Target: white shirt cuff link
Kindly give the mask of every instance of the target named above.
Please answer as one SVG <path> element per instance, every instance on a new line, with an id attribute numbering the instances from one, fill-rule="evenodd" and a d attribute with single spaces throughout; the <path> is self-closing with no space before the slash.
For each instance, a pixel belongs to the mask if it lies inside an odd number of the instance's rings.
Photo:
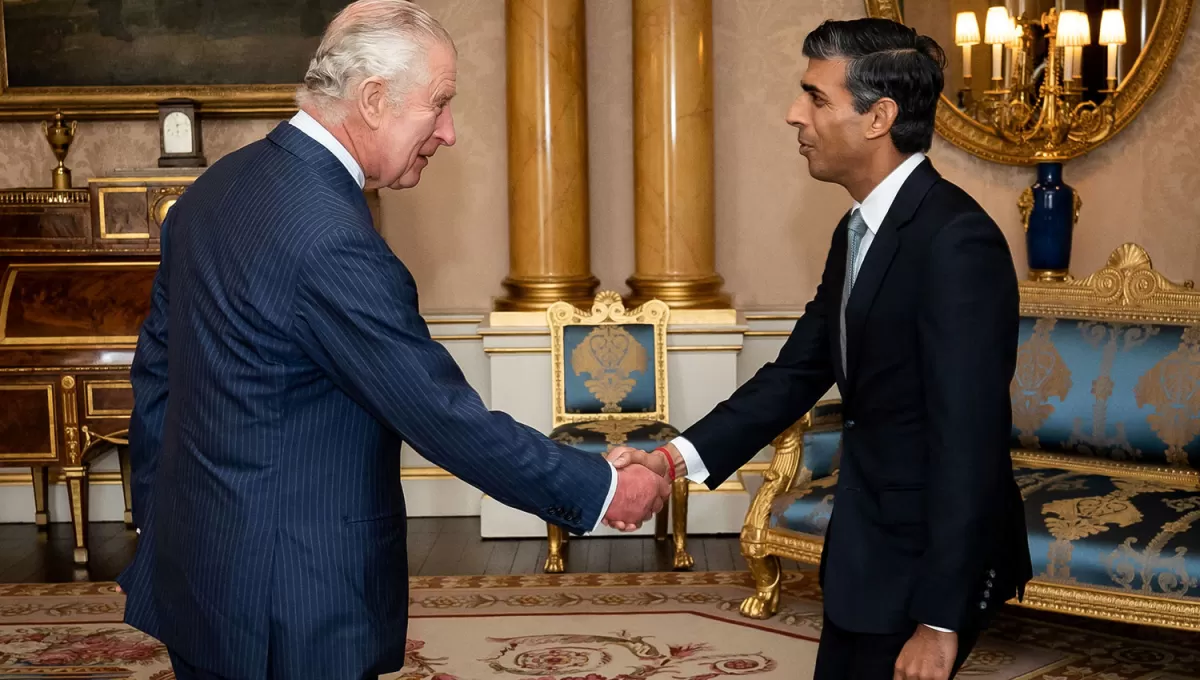
<path id="1" fill-rule="evenodd" d="M 677 437 L 670 441 L 680 453 L 685 463 L 688 472 L 687 479 L 698 484 L 704 483 L 707 479 L 709 475 L 706 467 L 695 446 L 686 439 L 682 437 Z"/>
<path id="2" fill-rule="evenodd" d="M 611 472 L 611 479 L 610 488 L 596 524 L 592 530 L 593 532 L 600 528 L 604 518 L 607 514 L 610 505 L 613 500 L 617 488 L 618 476 L 616 468 L 608 461 Z"/>

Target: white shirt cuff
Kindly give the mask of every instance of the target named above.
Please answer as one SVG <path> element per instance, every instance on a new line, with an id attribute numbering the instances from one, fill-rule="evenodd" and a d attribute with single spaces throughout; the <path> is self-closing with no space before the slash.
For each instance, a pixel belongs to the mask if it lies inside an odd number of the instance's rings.
<path id="1" fill-rule="evenodd" d="M 922 624 L 929 628 L 933 629 L 933 630 L 945 633 L 952 633 L 956 631 L 953 631 L 948 629 L 930 625 L 928 624 Z"/>
<path id="2" fill-rule="evenodd" d="M 600 513 L 596 524 L 592 530 L 593 532 L 599 529 L 602 525 L 603 520 L 607 514 L 610 505 L 615 495 L 617 489 L 618 479 L 617 469 L 609 462 L 609 466 L 612 473 L 610 487 L 608 494 Z"/>
<path id="3" fill-rule="evenodd" d="M 683 437 L 678 437 L 673 439 L 669 442 L 679 451 L 685 463 L 688 472 L 687 479 L 698 484 L 704 483 L 707 479 L 709 475 L 708 471 L 699 453 L 693 444 Z"/>

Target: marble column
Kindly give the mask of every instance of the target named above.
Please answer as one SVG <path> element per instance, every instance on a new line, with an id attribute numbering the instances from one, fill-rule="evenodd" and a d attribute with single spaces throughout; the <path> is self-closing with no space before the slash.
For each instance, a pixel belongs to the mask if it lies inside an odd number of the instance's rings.
<path id="1" fill-rule="evenodd" d="M 728 308 L 730 300 L 722 292 L 723 279 L 715 272 L 713 149 L 712 0 L 633 0 L 634 39 L 635 231 L 636 271 L 629 281 L 631 306 L 655 297 L 675 308 Z"/>
<path id="2" fill-rule="evenodd" d="M 508 153 L 510 271 L 503 284 L 507 294 L 494 302 L 499 311 L 544 310 L 557 300 L 567 300 L 585 308 L 590 306 L 598 281 L 591 273 L 589 249 L 585 43 L 585 12 L 583 0 L 506 0 Z"/>

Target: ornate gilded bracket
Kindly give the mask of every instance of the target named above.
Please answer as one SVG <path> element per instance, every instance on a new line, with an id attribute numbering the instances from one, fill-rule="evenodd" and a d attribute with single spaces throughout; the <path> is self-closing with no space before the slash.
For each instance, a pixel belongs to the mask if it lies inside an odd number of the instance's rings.
<path id="1" fill-rule="evenodd" d="M 1058 316 L 1064 318 L 1119 319 L 1190 325 L 1200 322 L 1200 296 L 1195 292 L 1193 281 L 1173 282 L 1154 269 L 1148 253 L 1137 244 L 1126 243 L 1112 252 L 1105 267 L 1084 278 L 1053 282 L 1030 281 L 1021 283 L 1021 314 L 1036 316 Z"/>
<path id="2" fill-rule="evenodd" d="M 107 435 L 98 434 L 92 431 L 85 425 L 81 429 L 84 439 L 84 451 L 90 450 L 92 446 L 104 442 L 119 446 L 127 446 L 129 443 L 127 436 L 125 438 L 117 436 L 123 434 L 128 435 L 128 430 L 123 430 Z"/>

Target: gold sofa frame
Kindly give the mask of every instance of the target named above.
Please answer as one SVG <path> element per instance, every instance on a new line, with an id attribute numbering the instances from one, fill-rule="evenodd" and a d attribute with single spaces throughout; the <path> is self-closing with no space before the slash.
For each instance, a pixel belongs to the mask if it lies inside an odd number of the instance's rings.
<path id="1" fill-rule="evenodd" d="M 1112 252 L 1106 266 L 1086 278 L 1054 282 L 1031 281 L 1020 283 L 1021 316 L 1055 316 L 1061 318 L 1167 324 L 1187 326 L 1200 325 L 1200 295 L 1191 281 L 1174 283 L 1155 270 L 1145 249 L 1129 242 Z M 803 465 L 803 431 L 839 423 L 837 415 L 815 420 L 811 412 L 775 440 L 775 454 L 747 514 L 741 537 L 741 548 L 756 582 L 756 593 L 741 604 L 742 615 L 758 619 L 770 618 L 777 610 L 780 587 L 781 558 L 817 565 L 823 549 L 823 537 L 769 527 L 773 500 L 790 489 L 794 480 L 802 484 L 812 479 L 812 471 Z M 1012 602 L 1029 608 L 1136 624 L 1148 624 L 1200 632 L 1200 604 L 1166 598 L 1043 581 L 1036 578 L 1028 584 L 1023 602 Z M 1087 473 L 1153 481 L 1200 491 L 1200 471 L 1183 467 L 1164 467 L 1012 449 L 1013 465 L 1067 469 Z"/>
<path id="2" fill-rule="evenodd" d="M 661 300 L 650 300 L 632 310 L 626 310 L 621 295 L 612 291 L 601 291 L 595 296 L 591 310 L 583 310 L 566 301 L 555 302 L 546 312 L 551 341 L 552 399 L 552 428 L 570 423 L 604 420 L 650 420 L 669 423 L 669 396 L 667 376 L 667 328 L 670 316 L 670 307 Z M 564 331 L 567 326 L 594 326 L 644 324 L 653 325 L 655 389 L 655 411 L 643 413 L 576 414 L 567 413 L 565 399 L 565 376 L 568 358 L 564 348 Z M 695 560 L 687 551 L 686 543 L 689 484 L 688 479 L 682 478 L 673 482 L 671 503 L 656 515 L 655 540 L 665 541 L 669 511 L 672 519 L 673 563 L 674 569 L 690 569 Z M 547 524 L 548 548 L 544 571 L 548 573 L 561 573 L 565 567 L 561 546 L 567 542 L 567 533 L 559 526 Z"/>

